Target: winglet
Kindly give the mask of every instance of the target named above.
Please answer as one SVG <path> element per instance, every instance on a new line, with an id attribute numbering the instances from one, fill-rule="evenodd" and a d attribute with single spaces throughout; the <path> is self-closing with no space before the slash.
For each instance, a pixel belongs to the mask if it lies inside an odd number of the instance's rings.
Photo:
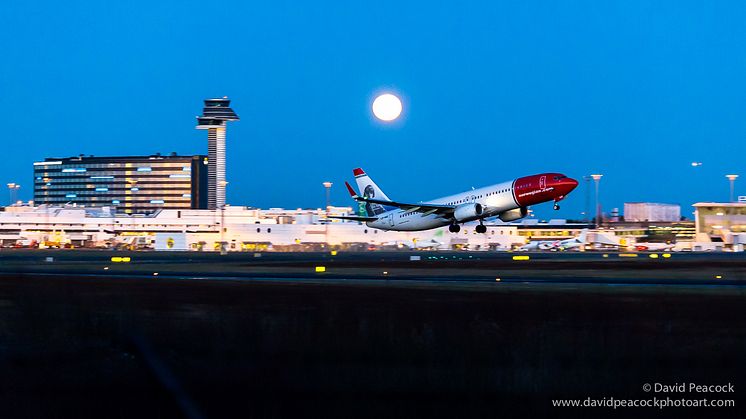
<path id="1" fill-rule="evenodd" d="M 349 183 L 345 181 L 345 184 L 352 198 L 357 198 L 358 196 L 355 192 L 354 190 Z"/>
<path id="2" fill-rule="evenodd" d="M 365 173 L 362 168 L 356 168 L 352 170 L 355 177 L 361 176 L 365 175 Z"/>

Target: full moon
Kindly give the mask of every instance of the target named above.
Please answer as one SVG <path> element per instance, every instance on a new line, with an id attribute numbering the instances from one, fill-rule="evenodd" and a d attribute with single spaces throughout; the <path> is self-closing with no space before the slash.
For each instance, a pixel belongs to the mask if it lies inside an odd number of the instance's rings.
<path id="1" fill-rule="evenodd" d="M 383 121 L 392 121 L 398 118 L 402 111 L 402 104 L 400 99 L 396 96 L 392 94 L 387 93 L 378 96 L 373 102 L 372 107 L 372 111 L 377 118 Z"/>

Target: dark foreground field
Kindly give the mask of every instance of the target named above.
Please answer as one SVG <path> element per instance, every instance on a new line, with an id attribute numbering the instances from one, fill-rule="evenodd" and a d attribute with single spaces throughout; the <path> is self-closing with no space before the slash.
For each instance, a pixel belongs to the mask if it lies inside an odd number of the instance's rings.
<path id="1" fill-rule="evenodd" d="M 560 398 L 639 398 L 651 396 L 642 391 L 643 383 L 735 383 L 736 408 L 667 408 L 667 415 L 743 417 L 742 397 L 746 392 L 746 296 L 741 287 L 723 286 L 477 283 L 436 285 L 421 281 L 338 281 L 326 283 L 291 280 L 204 280 L 109 278 L 5 274 L 0 279 L 0 401 L 3 417 L 378 417 L 600 417 L 614 412 L 607 408 L 553 408 L 550 400 Z M 659 409 L 637 409 L 615 412 L 637 416 L 660 415 Z"/>

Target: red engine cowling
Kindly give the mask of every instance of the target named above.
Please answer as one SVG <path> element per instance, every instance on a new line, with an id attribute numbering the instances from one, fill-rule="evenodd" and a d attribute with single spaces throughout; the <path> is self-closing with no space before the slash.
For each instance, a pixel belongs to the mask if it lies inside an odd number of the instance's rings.
<path id="1" fill-rule="evenodd" d="M 479 218 L 483 212 L 483 208 L 481 204 L 477 203 L 469 203 L 457 206 L 454 212 L 454 217 L 457 221 L 461 222 L 473 220 Z"/>
<path id="2" fill-rule="evenodd" d="M 505 222 L 514 221 L 526 217 L 528 214 L 528 207 L 521 207 L 501 213 L 498 217 L 501 221 Z"/>

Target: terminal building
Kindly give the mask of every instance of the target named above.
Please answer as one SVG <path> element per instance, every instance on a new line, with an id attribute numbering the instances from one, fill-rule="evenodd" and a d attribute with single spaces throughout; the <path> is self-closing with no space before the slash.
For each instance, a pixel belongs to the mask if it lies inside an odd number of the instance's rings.
<path id="1" fill-rule="evenodd" d="M 735 250 L 742 250 L 746 241 L 746 202 L 730 203 L 702 202 L 694 204 L 695 212 L 696 238 L 699 248 L 694 250 L 722 250 L 728 248 Z"/>
<path id="2" fill-rule="evenodd" d="M 506 250 L 524 244 L 525 238 L 519 235 L 515 225 L 490 225 L 486 234 L 475 233 L 476 222 L 464 226 L 459 233 L 451 233 L 445 228 L 414 232 L 385 231 L 371 228 L 358 222 L 327 219 L 327 215 L 352 215 L 352 208 L 340 207 L 288 210 L 275 208 L 262 210 L 244 207 L 226 206 L 220 210 L 183 210 L 165 209 L 148 215 L 114 213 L 107 208 L 58 207 L 38 206 L 34 207 L 14 206 L 0 211 L 0 243 L 5 247 L 76 247 L 197 251 L 299 251 L 333 249 L 345 250 L 404 249 L 441 249 Z"/>
<path id="3" fill-rule="evenodd" d="M 624 220 L 630 222 L 676 222 L 681 220 L 681 206 L 674 204 L 640 202 L 624 203 Z"/>
<path id="4" fill-rule="evenodd" d="M 165 156 L 159 155 L 144 156 L 102 157 L 84 156 L 65 158 L 47 158 L 43 161 L 34 163 L 34 203 L 38 205 L 57 206 L 80 206 L 88 208 L 110 207 L 116 212 L 131 214 L 149 214 L 161 209 L 207 209 L 207 157 L 203 155 L 183 156 L 173 154 Z"/>
<path id="5" fill-rule="evenodd" d="M 226 97 L 205 100 L 202 115 L 197 117 L 197 128 L 208 131 L 208 155 L 196 155 L 180 156 L 174 153 L 170 155 L 93 157 L 85 156 L 62 158 L 50 158 L 34 163 L 34 175 L 33 200 L 35 204 L 60 207 L 73 205 L 88 208 L 110 207 L 114 213 L 135 214 L 152 214 L 165 209 L 204 209 L 219 210 L 226 206 L 226 128 L 228 122 L 236 121 L 240 118 L 230 107 L 230 100 Z"/>

